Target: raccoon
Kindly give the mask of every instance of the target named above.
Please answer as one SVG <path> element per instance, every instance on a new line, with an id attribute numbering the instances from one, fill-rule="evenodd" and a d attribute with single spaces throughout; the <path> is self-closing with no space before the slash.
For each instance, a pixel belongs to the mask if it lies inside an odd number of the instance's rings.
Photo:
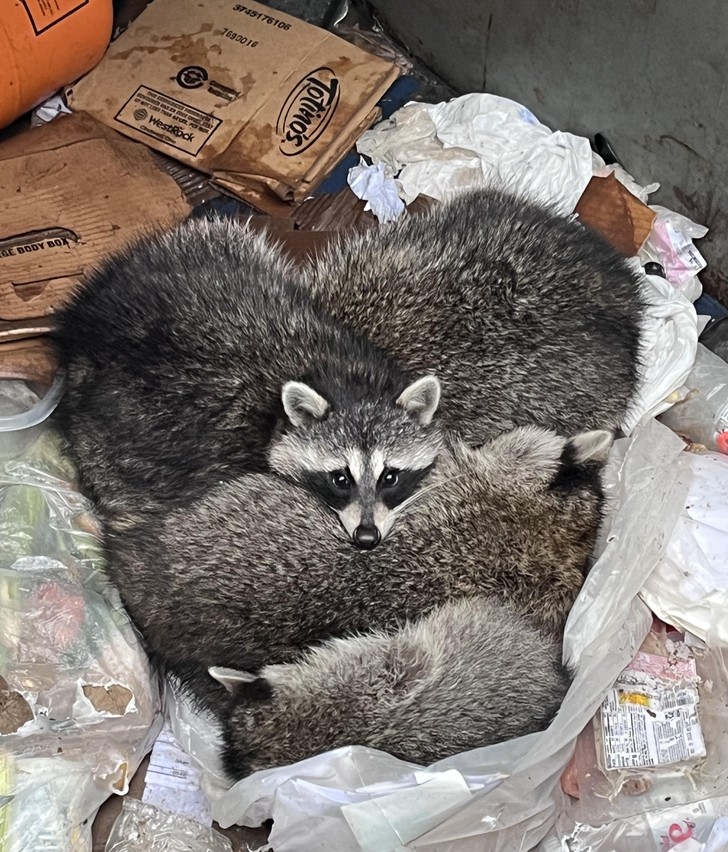
<path id="1" fill-rule="evenodd" d="M 597 234 L 542 206 L 503 192 L 483 189 L 463 194 L 420 215 L 405 218 L 394 225 L 347 235 L 334 240 L 306 269 L 307 287 L 335 317 L 397 356 L 411 371 L 436 373 L 444 386 L 439 416 L 441 423 L 474 446 L 519 425 L 535 424 L 568 435 L 589 429 L 618 428 L 634 395 L 639 371 L 641 328 L 645 307 L 639 281 L 624 259 Z"/>
<path id="2" fill-rule="evenodd" d="M 352 637 L 332 640 L 306 652 L 294 663 L 266 666 L 257 675 L 213 670 L 212 674 L 233 691 L 223 719 L 223 766 L 234 780 L 258 770 L 289 764 L 337 747 L 357 744 L 379 749 L 406 761 L 427 765 L 466 750 L 485 746 L 545 729 L 558 710 L 570 684 L 570 675 L 561 663 L 561 641 L 524 618 L 515 607 L 499 600 L 478 597 L 445 603 L 421 619 L 390 632 L 375 631 Z"/>
<path id="3" fill-rule="evenodd" d="M 299 284 L 294 270 L 284 261 L 279 248 L 245 226 L 228 220 L 191 220 L 168 233 L 144 238 L 93 272 L 70 304 L 59 314 L 55 339 L 61 365 L 67 373 L 67 389 L 57 419 L 67 438 L 85 489 L 97 503 L 102 517 L 123 507 L 159 511 L 187 504 L 213 486 L 248 471 L 273 470 L 308 489 L 336 511 L 355 545 L 373 548 L 390 529 L 394 507 L 415 492 L 428 473 L 441 447 L 441 432 L 434 419 L 441 391 L 437 378 L 426 374 L 413 381 L 392 357 L 331 319 Z"/>
<path id="4" fill-rule="evenodd" d="M 107 532 L 110 573 L 152 656 L 201 706 L 218 713 L 222 696 L 207 674 L 211 665 L 249 671 L 264 665 L 294 661 L 302 649 L 327 639 L 370 629 L 391 629 L 403 619 L 414 619 L 441 603 L 463 597 L 486 594 L 510 602 L 537 625 L 553 633 L 560 630 L 587 571 L 601 517 L 603 500 L 598 473 L 613 436 L 607 431 L 589 432 L 568 440 L 536 427 L 522 427 L 475 450 L 459 443 L 442 450 L 427 486 L 398 507 L 395 527 L 381 547 L 369 551 L 351 548 L 339 524 L 307 491 L 264 474 L 251 474 L 215 489 L 198 502 L 157 519 L 136 520 L 124 514 L 110 521 Z"/>

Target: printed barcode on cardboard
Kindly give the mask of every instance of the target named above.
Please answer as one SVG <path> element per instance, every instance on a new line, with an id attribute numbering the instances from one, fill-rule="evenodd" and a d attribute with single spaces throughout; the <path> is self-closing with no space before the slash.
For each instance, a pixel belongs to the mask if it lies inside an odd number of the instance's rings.
<path id="1" fill-rule="evenodd" d="M 149 136 L 156 138 L 181 151 L 196 156 L 222 122 L 216 117 L 146 86 L 139 86 L 135 92 L 116 115 L 115 120 Z"/>

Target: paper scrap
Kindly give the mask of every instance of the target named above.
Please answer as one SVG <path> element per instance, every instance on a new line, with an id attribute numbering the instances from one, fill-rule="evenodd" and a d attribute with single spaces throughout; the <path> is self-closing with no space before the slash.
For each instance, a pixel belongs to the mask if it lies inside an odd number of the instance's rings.
<path id="1" fill-rule="evenodd" d="M 186 753 L 166 723 L 159 735 L 153 749 L 146 775 L 142 802 L 156 806 L 165 811 L 187 817 L 207 827 L 212 826 L 211 806 L 201 789 L 201 773 Z"/>
<path id="2" fill-rule="evenodd" d="M 524 107 L 514 101 L 488 94 L 472 93 L 441 104 L 410 103 L 363 135 L 357 144 L 357 150 L 377 163 L 383 163 L 390 177 L 397 175 L 401 196 L 407 204 L 421 194 L 443 201 L 453 193 L 470 188 L 488 186 L 506 189 L 552 204 L 562 213 L 571 213 L 592 176 L 592 153 L 588 139 L 559 131 L 553 132 Z"/>
<path id="3" fill-rule="evenodd" d="M 380 222 L 386 223 L 397 220 L 405 211 L 405 204 L 399 197 L 396 182 L 391 178 L 386 176 L 383 162 L 368 166 L 362 159 L 359 165 L 350 169 L 347 180 L 350 187 L 357 197 L 366 201 L 365 211 L 372 211 Z"/>
<path id="4" fill-rule="evenodd" d="M 362 802 L 342 806 L 341 811 L 356 838 L 362 852 L 398 852 L 405 849 L 404 845 L 439 823 L 448 810 L 464 805 L 472 799 L 472 793 L 460 772 L 452 768 L 415 787 L 400 790 Z"/>

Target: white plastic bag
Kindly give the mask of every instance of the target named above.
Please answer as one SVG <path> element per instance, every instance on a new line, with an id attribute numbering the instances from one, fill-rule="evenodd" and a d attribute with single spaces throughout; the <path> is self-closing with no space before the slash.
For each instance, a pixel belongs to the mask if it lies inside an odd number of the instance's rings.
<path id="1" fill-rule="evenodd" d="M 558 131 L 554 132 L 544 125 L 525 107 L 508 99 L 487 94 L 473 93 L 439 104 L 409 103 L 390 118 L 364 133 L 357 144 L 357 150 L 377 163 L 384 163 L 389 176 L 398 176 L 401 197 L 408 204 L 421 194 L 443 201 L 455 192 L 480 186 L 503 188 L 552 204 L 562 213 L 571 213 L 592 175 L 592 153 L 587 139 Z"/>
<path id="2" fill-rule="evenodd" d="M 702 638 L 728 645 L 728 455 L 708 453 L 687 455 L 686 467 L 689 485 L 685 505 L 669 538 L 666 550 L 656 569 L 647 580 L 641 592 L 642 598 L 662 620 Z"/>
<path id="3" fill-rule="evenodd" d="M 694 306 L 685 295 L 662 277 L 643 274 L 643 291 L 648 304 L 643 321 L 640 358 L 641 372 L 635 398 L 626 415 L 622 427 L 627 435 L 643 417 L 659 415 L 673 405 L 672 395 L 682 387 L 689 375 L 694 363 L 698 346 L 699 322 Z M 632 261 L 636 272 L 642 273 L 638 263 Z"/>

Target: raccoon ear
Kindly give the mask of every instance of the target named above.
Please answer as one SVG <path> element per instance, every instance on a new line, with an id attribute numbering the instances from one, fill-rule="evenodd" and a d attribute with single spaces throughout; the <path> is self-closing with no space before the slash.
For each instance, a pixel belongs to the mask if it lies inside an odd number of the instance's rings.
<path id="1" fill-rule="evenodd" d="M 258 675 L 250 672 L 245 672 L 223 667 L 209 667 L 208 671 L 211 676 L 228 690 L 231 694 L 239 684 L 246 683 L 251 683 L 258 679 Z"/>
<path id="2" fill-rule="evenodd" d="M 396 400 L 396 404 L 403 408 L 408 414 L 415 418 L 423 425 L 427 425 L 431 422 L 439 404 L 441 389 L 439 380 L 434 376 L 428 375 L 417 380 L 407 387 Z"/>
<path id="3" fill-rule="evenodd" d="M 594 430 L 580 433 L 570 439 L 569 445 L 573 450 L 575 463 L 581 463 L 589 461 L 605 462 L 608 456 L 614 441 L 614 432 L 607 430 Z"/>
<path id="4" fill-rule="evenodd" d="M 329 403 L 311 387 L 301 382 L 290 381 L 284 384 L 281 395 L 284 411 L 293 425 L 299 427 L 313 420 L 321 420 L 329 410 Z"/>

